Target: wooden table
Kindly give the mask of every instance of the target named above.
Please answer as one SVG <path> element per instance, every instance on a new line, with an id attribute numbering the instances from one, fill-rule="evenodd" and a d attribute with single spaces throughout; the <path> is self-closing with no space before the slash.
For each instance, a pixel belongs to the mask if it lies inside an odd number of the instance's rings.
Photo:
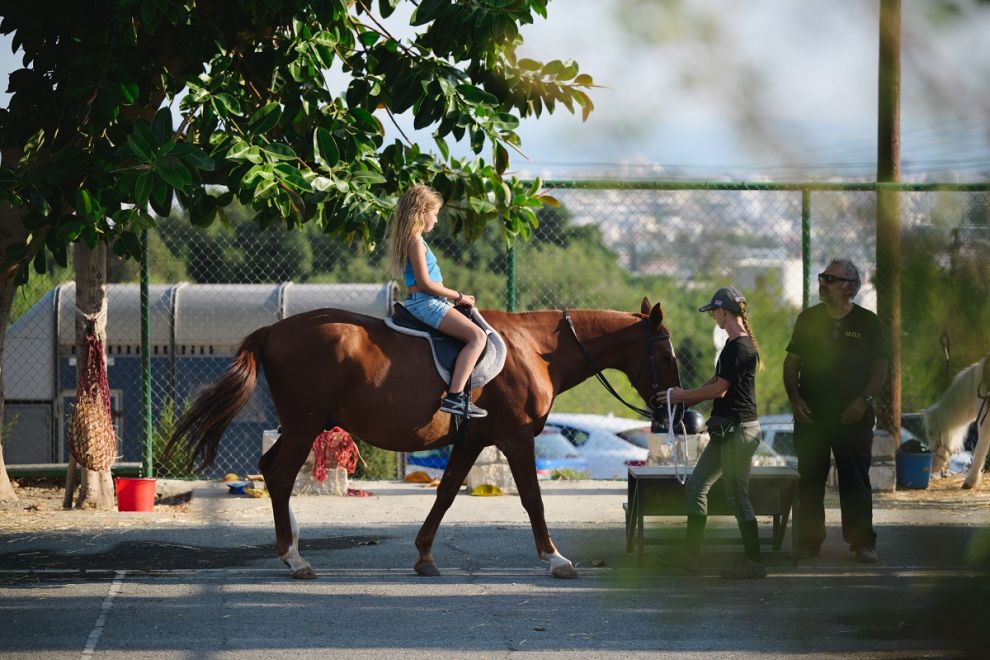
<path id="1" fill-rule="evenodd" d="M 629 467 L 628 476 L 628 498 L 625 504 L 627 553 L 635 548 L 641 555 L 644 545 L 683 543 L 683 534 L 675 538 L 657 538 L 644 536 L 644 516 L 687 516 L 685 487 L 681 482 L 690 472 L 670 466 Z M 790 467 L 753 467 L 750 479 L 749 492 L 754 512 L 760 516 L 771 516 L 773 520 L 772 536 L 761 538 L 761 543 L 767 543 L 776 551 L 781 550 L 787 529 L 788 519 L 798 520 L 798 471 Z M 709 515 L 733 515 L 726 500 L 722 486 L 723 480 L 719 479 L 709 492 Z M 792 533 L 790 548 L 792 562 L 797 563 L 797 549 Z M 725 542 L 727 540 L 708 538 L 707 543 Z M 732 538 L 731 543 L 742 542 Z"/>

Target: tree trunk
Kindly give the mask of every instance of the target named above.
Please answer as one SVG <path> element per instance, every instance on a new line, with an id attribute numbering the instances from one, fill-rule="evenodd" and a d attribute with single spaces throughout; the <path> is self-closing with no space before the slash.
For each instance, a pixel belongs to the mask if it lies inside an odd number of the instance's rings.
<path id="1" fill-rule="evenodd" d="M 11 485 L 6 469 L 2 447 L 6 440 L 5 436 L 6 426 L 4 422 L 3 358 L 5 339 L 5 331 L 0 337 L 0 502 L 11 501 L 18 499 Z M 6 329 L 12 304 L 14 294 L 16 290 L 12 276 L 4 277 L 0 276 L 0 321 L 4 330 Z M 5 250 L 5 246 L 0 245 L 0 254 Z M 0 236 L 0 241 L 3 241 L 4 236 Z"/>
<path id="2" fill-rule="evenodd" d="M 76 282 L 75 342 L 77 361 L 77 380 L 82 375 L 85 356 L 85 341 L 87 326 L 91 319 L 94 323 L 94 332 L 104 346 L 106 341 L 106 312 L 107 308 L 106 291 L 107 252 L 106 244 L 101 242 L 92 250 L 82 243 L 75 244 L 73 253 Z M 114 489 L 110 469 L 99 472 L 83 469 L 79 493 L 75 503 L 75 508 L 92 508 L 107 510 L 114 508 Z M 70 502 L 72 494 L 66 491 L 66 503 Z M 67 477 L 67 485 L 71 482 Z"/>
<path id="3" fill-rule="evenodd" d="M 12 487 L 6 470 L 2 447 L 5 441 L 4 411 L 3 358 L 5 342 L 5 334 L 15 293 L 17 288 L 14 282 L 14 267 L 0 272 L 0 326 L 4 330 L 0 335 L 0 502 L 16 500 L 17 496 Z M 25 231 L 18 212 L 9 208 L 0 208 L 0 263 L 4 262 L 8 247 L 12 244 L 22 242 L 25 236 Z"/>

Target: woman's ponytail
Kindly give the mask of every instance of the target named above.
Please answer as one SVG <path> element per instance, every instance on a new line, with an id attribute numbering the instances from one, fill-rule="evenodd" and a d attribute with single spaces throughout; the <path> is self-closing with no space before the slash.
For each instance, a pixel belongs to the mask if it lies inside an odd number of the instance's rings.
<path id="1" fill-rule="evenodd" d="M 761 357 L 758 342 L 751 328 L 749 321 L 745 302 L 740 302 L 740 307 L 742 323 L 744 329 L 751 339 L 753 345 L 757 352 L 757 361 L 759 370 L 765 370 L 765 364 Z"/>

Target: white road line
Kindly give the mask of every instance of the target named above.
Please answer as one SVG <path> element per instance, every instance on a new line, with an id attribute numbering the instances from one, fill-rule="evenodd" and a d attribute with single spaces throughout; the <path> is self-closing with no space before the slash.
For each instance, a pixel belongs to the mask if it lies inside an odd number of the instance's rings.
<path id="1" fill-rule="evenodd" d="M 951 568 L 933 568 L 908 564 L 883 566 L 838 566 L 782 567 L 768 566 L 771 578 L 801 579 L 833 577 L 859 577 L 866 576 L 912 578 L 935 578 L 986 577 L 986 572 L 969 567 Z M 127 574 L 161 578 L 241 576 L 249 577 L 288 576 L 286 568 L 274 568 L 226 568 L 143 570 L 135 569 L 90 569 L 86 572 L 89 579 L 99 574 L 115 573 L 114 586 Z M 365 568 L 314 568 L 318 576 L 335 579 L 365 579 L 371 577 L 409 577 L 426 582 L 409 568 L 383 567 Z M 442 577 L 507 578 L 517 576 L 549 576 L 546 567 L 500 567 L 469 570 L 458 568 L 444 568 Z M 586 567 L 578 565 L 579 574 L 586 577 L 601 577 L 615 575 L 641 574 L 645 578 L 668 578 L 679 577 L 662 571 L 625 567 Z M 0 576 L 30 575 L 76 577 L 80 576 L 79 569 L 0 569 Z M 116 592 L 110 591 L 108 603 Z"/>
<path id="2" fill-rule="evenodd" d="M 123 570 L 119 570 L 115 572 L 115 577 L 109 588 L 108 593 L 102 604 L 100 614 L 96 621 L 92 630 L 89 635 L 81 655 L 81 660 L 85 660 L 92 657 L 106 622 L 107 616 L 112 606 L 115 596 L 120 592 L 123 581 L 126 575 L 127 571 Z"/>

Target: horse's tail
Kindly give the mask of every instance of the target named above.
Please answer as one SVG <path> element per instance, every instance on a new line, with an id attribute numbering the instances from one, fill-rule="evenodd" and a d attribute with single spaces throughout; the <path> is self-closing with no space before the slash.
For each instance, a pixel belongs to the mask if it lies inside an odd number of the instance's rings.
<path id="1" fill-rule="evenodd" d="M 266 326 L 255 331 L 245 338 L 231 363 L 219 381 L 203 392 L 180 418 L 167 444 L 164 455 L 165 461 L 184 438 L 187 446 L 188 467 L 192 467 L 198 455 L 202 469 L 213 466 L 222 434 L 237 413 L 249 400 L 257 384 L 257 367 L 262 347 L 272 326 Z"/>

